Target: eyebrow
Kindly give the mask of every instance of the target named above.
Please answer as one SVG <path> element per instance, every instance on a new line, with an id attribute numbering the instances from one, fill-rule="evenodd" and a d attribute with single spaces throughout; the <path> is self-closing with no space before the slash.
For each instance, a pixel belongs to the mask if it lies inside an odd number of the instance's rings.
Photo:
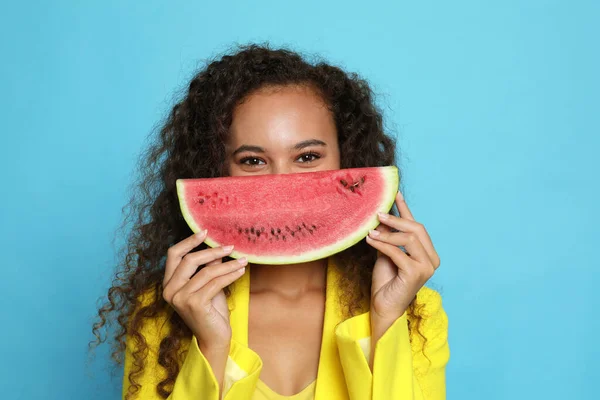
<path id="1" fill-rule="evenodd" d="M 327 146 L 325 142 L 317 139 L 311 139 L 309 140 L 301 141 L 292 147 L 292 150 L 300 150 L 312 146 Z M 265 149 L 259 146 L 251 145 L 242 145 L 235 150 L 232 154 L 234 156 L 242 152 L 249 151 L 247 152 L 265 153 Z"/>

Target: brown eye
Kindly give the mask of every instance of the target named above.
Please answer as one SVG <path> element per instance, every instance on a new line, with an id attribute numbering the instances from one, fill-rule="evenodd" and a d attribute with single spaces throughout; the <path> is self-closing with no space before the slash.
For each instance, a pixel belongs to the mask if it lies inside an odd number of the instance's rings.
<path id="1" fill-rule="evenodd" d="M 243 164 L 253 166 L 261 165 L 261 161 L 264 165 L 264 161 L 262 159 L 255 157 L 247 157 L 242 159 L 241 158 L 240 163 Z"/>
<path id="2" fill-rule="evenodd" d="M 297 160 L 301 162 L 302 163 L 306 163 L 314 161 L 322 157 L 319 154 L 311 152 L 308 153 L 305 153 L 299 156 Z"/>

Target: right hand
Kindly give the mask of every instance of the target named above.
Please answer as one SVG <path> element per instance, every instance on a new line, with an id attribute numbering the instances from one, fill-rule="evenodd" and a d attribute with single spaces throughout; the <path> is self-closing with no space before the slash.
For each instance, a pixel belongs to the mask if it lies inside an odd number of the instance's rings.
<path id="1" fill-rule="evenodd" d="M 163 297 L 176 311 L 192 331 L 201 347 L 213 349 L 228 348 L 232 335 L 226 298 L 223 289 L 243 275 L 247 262 L 244 258 L 223 263 L 221 259 L 231 253 L 233 246 L 228 249 L 224 247 L 209 248 L 195 252 L 189 253 L 206 239 L 206 232 L 199 232 L 181 241 L 169 248 L 167 255 L 165 274 L 163 282 Z M 201 265 L 205 265 L 198 273 L 194 274 Z"/>

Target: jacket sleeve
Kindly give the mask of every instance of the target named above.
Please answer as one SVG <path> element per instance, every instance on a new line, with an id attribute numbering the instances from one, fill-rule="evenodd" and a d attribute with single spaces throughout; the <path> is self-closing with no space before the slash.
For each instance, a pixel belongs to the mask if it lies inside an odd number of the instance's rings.
<path id="1" fill-rule="evenodd" d="M 373 373 L 369 367 L 368 362 L 371 349 L 370 336 L 370 313 L 368 312 L 353 317 L 339 324 L 336 329 L 336 336 L 340 358 L 351 400 L 402 400 L 406 399 L 425 400 L 442 400 L 446 398 L 445 381 L 445 367 L 449 359 L 448 332 L 448 323 L 447 316 L 441 304 L 441 296 L 434 290 L 424 287 L 418 293 L 416 302 L 424 305 L 419 311 L 423 319 L 418 329 L 412 325 L 409 332 L 407 312 L 398 318 L 381 337 L 375 347 Z M 421 337 L 419 331 L 425 338 Z"/>
<path id="2" fill-rule="evenodd" d="M 174 400 L 195 400 L 199 398 L 210 400 L 250 400 L 253 393 L 262 368 L 262 362 L 259 356 L 252 350 L 232 340 L 226 365 L 223 386 L 223 395 L 219 394 L 218 383 L 209 363 L 200 350 L 196 340 L 193 336 L 188 342 L 186 356 L 175 381 L 172 392 L 167 399 Z M 136 376 L 135 381 L 142 386 L 130 399 L 162 400 L 157 391 L 157 384 L 167 377 L 166 370 L 158 364 L 158 349 L 161 341 L 168 333 L 167 324 L 164 319 L 147 320 L 140 333 L 144 336 L 148 349 L 144 370 Z M 124 400 L 129 390 L 133 390 L 129 381 L 129 376 L 135 369 L 133 365 L 133 352 L 137 349 L 136 340 L 128 336 L 126 346 L 124 362 L 124 372 L 122 396 Z"/>

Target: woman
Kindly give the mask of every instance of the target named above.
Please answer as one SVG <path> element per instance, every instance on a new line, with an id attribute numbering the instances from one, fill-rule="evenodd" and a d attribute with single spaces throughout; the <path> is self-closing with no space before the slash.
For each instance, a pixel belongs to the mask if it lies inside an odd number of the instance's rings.
<path id="1" fill-rule="evenodd" d="M 364 241 L 328 259 L 286 266 L 247 265 L 247 261 L 228 258 L 231 247 L 208 248 L 203 242 L 207 232 L 192 235 L 180 212 L 175 184 L 177 178 L 290 173 L 394 164 L 394 141 L 384 134 L 381 114 L 376 110 L 368 83 L 326 63 L 310 64 L 293 52 L 252 45 L 214 61 L 193 78 L 183 100 L 176 104 L 142 164 L 141 198 L 134 196 L 130 205 L 136 219 L 121 272 L 117 274 L 94 328 L 98 343 L 104 340 L 99 331 L 113 316 L 119 324 L 113 357 L 125 363 L 123 397 L 147 399 L 376 399 L 445 399 L 445 366 L 448 360 L 447 319 L 438 293 L 423 286 L 441 262 L 424 227 L 415 220 L 399 192 L 396 203 L 400 215 L 380 214 L 381 223 Z"/>

